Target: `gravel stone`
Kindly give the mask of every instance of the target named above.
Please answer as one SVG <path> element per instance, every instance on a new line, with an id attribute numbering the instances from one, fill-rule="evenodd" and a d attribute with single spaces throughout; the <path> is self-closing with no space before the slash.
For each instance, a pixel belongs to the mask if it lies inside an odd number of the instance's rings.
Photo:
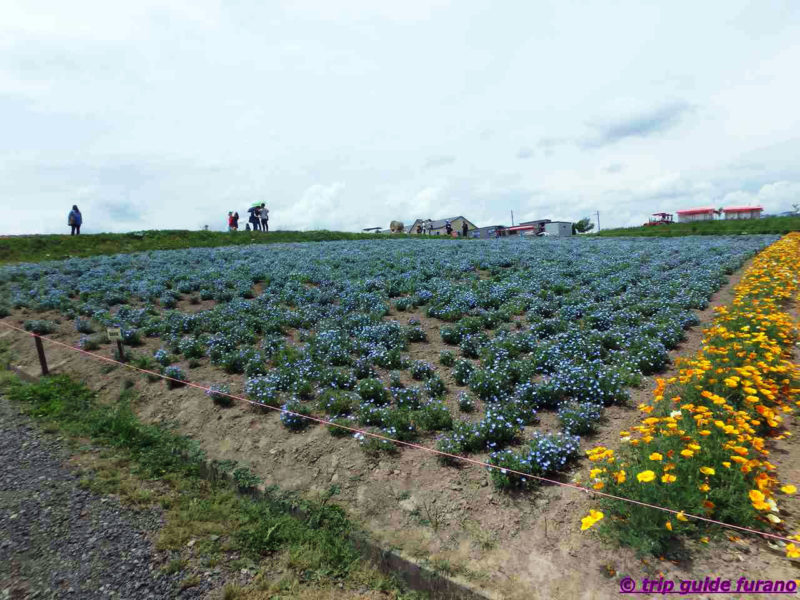
<path id="1" fill-rule="evenodd" d="M 163 525 L 163 514 L 157 509 L 136 510 L 122 506 L 116 498 L 101 496 L 80 488 L 77 476 L 63 465 L 69 455 L 60 439 L 44 434 L 6 398 L 0 397 L 0 550 L 0 600 L 73 598 L 88 599 L 129 599 L 200 598 L 212 588 L 212 582 L 208 580 L 185 590 L 180 590 L 180 583 L 187 573 L 163 574 L 155 563 L 158 557 L 151 541 L 152 534 Z"/>

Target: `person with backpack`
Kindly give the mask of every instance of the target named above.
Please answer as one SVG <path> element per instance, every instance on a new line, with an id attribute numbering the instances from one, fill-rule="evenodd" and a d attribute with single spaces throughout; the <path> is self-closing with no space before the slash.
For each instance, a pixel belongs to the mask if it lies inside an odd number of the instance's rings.
<path id="1" fill-rule="evenodd" d="M 451 222 L 448 220 L 445 225 L 446 232 L 448 236 L 452 236 L 453 228 Z"/>
<path id="2" fill-rule="evenodd" d="M 248 209 L 248 211 L 250 214 L 249 221 L 252 225 L 252 231 L 260 231 L 260 216 L 259 218 L 260 208 L 257 206 L 253 206 Z"/>
<path id="3" fill-rule="evenodd" d="M 233 216 L 233 224 L 232 226 L 234 231 L 238 231 L 238 224 L 240 216 L 239 217 L 238 211 L 234 211 Z"/>
<path id="4" fill-rule="evenodd" d="M 259 214 L 261 227 L 262 231 L 267 232 L 269 231 L 268 221 L 269 219 L 269 210 L 265 207 L 265 203 L 261 203 Z"/>
<path id="5" fill-rule="evenodd" d="M 72 208 L 68 216 L 68 224 L 71 228 L 71 232 L 70 235 L 80 235 L 80 228 L 82 224 L 82 215 L 76 204 Z"/>

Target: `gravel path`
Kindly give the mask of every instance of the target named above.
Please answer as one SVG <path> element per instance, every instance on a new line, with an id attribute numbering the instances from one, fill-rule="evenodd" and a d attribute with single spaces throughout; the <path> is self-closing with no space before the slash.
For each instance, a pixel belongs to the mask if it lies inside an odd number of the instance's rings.
<path id="1" fill-rule="evenodd" d="M 80 488 L 77 477 L 62 465 L 68 455 L 59 441 L 41 432 L 5 398 L 0 398 L 0 600 L 32 598 L 104 599 L 108 598 L 131 599 L 195 598 L 208 591 L 208 582 L 179 592 L 180 574 L 166 575 L 153 566 L 154 549 L 147 536 L 163 524 L 159 510 L 132 510 L 122 506 L 115 498 L 100 496 Z"/>

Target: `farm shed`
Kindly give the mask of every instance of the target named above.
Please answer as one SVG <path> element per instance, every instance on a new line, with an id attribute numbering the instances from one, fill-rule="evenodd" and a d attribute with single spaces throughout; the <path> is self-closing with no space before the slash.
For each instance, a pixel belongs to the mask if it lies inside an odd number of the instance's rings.
<path id="1" fill-rule="evenodd" d="M 482 239 L 498 237 L 506 235 L 506 228 L 501 225 L 495 225 L 493 226 L 478 227 L 469 231 L 469 237 Z"/>
<path id="2" fill-rule="evenodd" d="M 678 221 L 681 222 L 709 221 L 714 219 L 716 211 L 713 207 L 701 207 L 699 208 L 695 208 L 680 210 L 676 211 L 678 216 Z"/>
<path id="3" fill-rule="evenodd" d="M 545 225 L 552 222 L 548 219 L 542 219 L 544 220 L 539 220 L 523 222 L 518 225 L 507 228 L 508 235 L 537 235 L 545 231 Z"/>
<path id="4" fill-rule="evenodd" d="M 515 226 L 509 227 L 506 230 L 508 236 L 515 235 L 534 235 L 538 234 L 540 230 L 536 226 L 530 225 L 519 225 Z"/>
<path id="5" fill-rule="evenodd" d="M 544 224 L 544 232 L 551 236 L 564 237 L 573 235 L 573 223 L 561 221 L 552 221 Z"/>
<path id="6" fill-rule="evenodd" d="M 725 220 L 752 219 L 756 219 L 760 218 L 763 211 L 763 208 L 759 206 L 744 206 L 740 207 L 727 207 L 722 209 Z"/>
<path id="7" fill-rule="evenodd" d="M 552 221 L 549 219 L 541 219 L 537 220 L 527 221 L 519 223 L 520 226 L 526 226 L 531 225 L 539 227 L 543 232 L 544 228 L 544 225 Z"/>
<path id="8" fill-rule="evenodd" d="M 446 222 L 449 220 L 454 231 L 460 236 L 462 231 L 462 225 L 466 222 L 469 231 L 477 228 L 471 221 L 462 216 L 458 216 L 447 219 L 432 220 L 424 219 L 415 219 L 408 233 L 417 234 L 417 228 L 421 227 L 423 232 L 427 232 L 430 235 L 446 235 Z"/>

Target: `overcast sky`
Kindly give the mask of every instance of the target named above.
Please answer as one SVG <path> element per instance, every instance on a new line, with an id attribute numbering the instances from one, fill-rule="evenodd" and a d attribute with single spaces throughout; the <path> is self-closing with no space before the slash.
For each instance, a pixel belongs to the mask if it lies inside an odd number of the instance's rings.
<path id="1" fill-rule="evenodd" d="M 774 214 L 800 201 L 800 1 L 627 2 L 422 0 L 162 1 L 0 0 L 0 195 L 4 209 L 0 233 L 66 232 L 67 212 L 74 203 L 83 210 L 85 232 L 175 228 L 224 227 L 227 212 L 263 199 L 271 210 L 272 228 L 357 230 L 400 220 L 464 215 L 480 226 L 533 218 L 574 220 L 600 211 L 601 227 L 641 224 L 650 213 L 697 206 L 758 203 Z"/>

